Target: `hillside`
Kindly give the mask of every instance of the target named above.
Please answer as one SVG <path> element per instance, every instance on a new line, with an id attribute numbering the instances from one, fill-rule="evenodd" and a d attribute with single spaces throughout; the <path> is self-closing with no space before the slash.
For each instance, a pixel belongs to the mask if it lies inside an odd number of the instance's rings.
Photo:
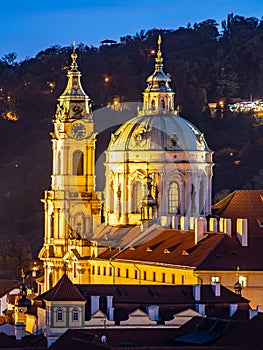
<path id="1" fill-rule="evenodd" d="M 97 160 L 103 153 L 113 130 L 126 118 L 130 117 L 130 111 L 123 113 L 108 110 L 109 117 L 113 122 L 112 127 L 106 130 L 99 111 L 115 98 L 122 102 L 140 102 L 147 76 L 153 71 L 157 34 L 161 33 L 163 40 L 162 47 L 165 71 L 171 75 L 173 88 L 176 93 L 176 103 L 179 107 L 181 115 L 187 118 L 202 130 L 211 149 L 215 151 L 214 184 L 213 189 L 215 199 L 235 189 L 248 188 L 262 189 L 263 185 L 262 175 L 263 129 L 261 121 L 248 114 L 233 114 L 226 109 L 219 111 L 214 118 L 209 113 L 208 102 L 225 101 L 225 107 L 232 98 L 263 98 L 263 22 L 258 19 L 229 15 L 227 21 L 222 22 L 223 32 L 219 33 L 217 23 L 212 19 L 196 24 L 192 27 L 169 30 L 152 30 L 121 38 L 120 43 L 115 45 L 103 45 L 97 48 L 81 44 L 77 47 L 79 69 L 82 73 L 82 83 L 85 90 L 92 99 L 95 121 L 100 120 L 101 125 L 94 126 L 99 130 L 97 145 Z M 67 80 L 66 73 L 69 68 L 72 48 L 55 46 L 45 49 L 32 58 L 16 63 L 14 53 L 6 54 L 0 61 L 0 165 L 0 266 L 18 269 L 26 265 L 32 254 L 35 259 L 43 239 L 43 208 L 40 201 L 44 190 L 50 187 L 51 161 L 51 150 L 50 133 L 52 129 L 52 121 L 56 108 L 56 100 L 63 91 Z M 99 190 L 103 189 L 103 179 L 99 179 Z M 8 256 L 16 257 L 11 264 Z"/>

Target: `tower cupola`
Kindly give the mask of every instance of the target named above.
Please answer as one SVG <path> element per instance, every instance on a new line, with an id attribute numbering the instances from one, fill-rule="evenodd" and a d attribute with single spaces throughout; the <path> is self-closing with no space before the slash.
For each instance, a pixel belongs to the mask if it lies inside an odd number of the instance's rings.
<path id="1" fill-rule="evenodd" d="M 158 41 L 158 50 L 157 55 L 155 59 L 155 69 L 154 73 L 147 78 L 147 86 L 143 94 L 143 110 L 148 112 L 151 111 L 161 111 L 159 110 L 174 112 L 174 93 L 172 89 L 169 85 L 171 81 L 170 77 L 164 73 L 163 68 L 163 60 L 161 48 L 161 37 L 159 34 Z"/>
<path id="2" fill-rule="evenodd" d="M 90 99 L 83 89 L 81 83 L 81 73 L 78 69 L 77 60 L 77 56 L 75 48 L 75 44 L 73 44 L 73 51 L 71 55 L 72 62 L 71 67 L 67 74 L 68 80 L 67 85 L 65 90 L 62 94 L 58 99 L 58 104 L 56 114 L 56 119 L 62 120 L 75 119 L 81 119 L 83 118 L 92 119 L 92 115 Z"/>

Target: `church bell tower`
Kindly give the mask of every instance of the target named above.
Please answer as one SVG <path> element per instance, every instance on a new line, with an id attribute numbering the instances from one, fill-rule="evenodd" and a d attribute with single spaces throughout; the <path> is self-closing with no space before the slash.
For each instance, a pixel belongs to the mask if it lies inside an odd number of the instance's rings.
<path id="1" fill-rule="evenodd" d="M 44 290 L 48 290 L 66 273 L 73 283 L 87 283 L 87 264 L 84 258 L 90 255 L 90 246 L 87 238 L 100 222 L 101 212 L 101 204 L 98 193 L 95 192 L 95 147 L 96 137 L 90 100 L 84 91 L 81 84 L 81 75 L 77 65 L 77 55 L 74 48 L 71 56 L 72 60 L 71 67 L 67 74 L 68 82 L 65 90 L 59 98 L 56 113 L 53 122 L 54 130 L 51 134 L 52 142 L 53 160 L 51 190 L 47 190 L 43 199 L 45 215 L 45 231 L 44 244 L 39 254 L 40 259 L 44 261 Z"/>

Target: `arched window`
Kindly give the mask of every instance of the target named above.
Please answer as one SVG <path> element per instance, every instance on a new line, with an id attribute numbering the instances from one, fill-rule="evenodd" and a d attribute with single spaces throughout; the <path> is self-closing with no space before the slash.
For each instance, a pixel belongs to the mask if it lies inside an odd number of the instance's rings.
<path id="1" fill-rule="evenodd" d="M 161 108 L 164 109 L 165 109 L 165 102 L 163 98 L 161 101 Z"/>
<path id="2" fill-rule="evenodd" d="M 83 152 L 82 152 L 78 150 L 73 153 L 73 175 L 83 175 L 84 173 L 84 157 Z"/>
<path id="3" fill-rule="evenodd" d="M 79 309 L 78 308 L 74 308 L 72 311 L 72 321 L 79 321 Z"/>
<path id="4" fill-rule="evenodd" d="M 63 320 L 64 313 L 62 308 L 58 308 L 56 311 L 56 319 L 58 322 L 62 322 Z"/>
<path id="5" fill-rule="evenodd" d="M 132 186 L 132 213 L 140 213 L 141 211 L 143 196 L 144 195 L 143 190 L 143 186 L 141 181 L 138 180 L 134 182 Z"/>
<path id="6" fill-rule="evenodd" d="M 168 194 L 168 212 L 171 213 L 178 213 L 179 207 L 179 187 L 177 183 L 174 182 L 170 184 Z"/>
<path id="7" fill-rule="evenodd" d="M 154 109 L 155 107 L 155 101 L 153 99 L 151 102 L 151 108 Z"/>
<path id="8" fill-rule="evenodd" d="M 199 195 L 199 212 L 200 214 L 204 214 L 205 198 L 205 185 L 204 180 L 201 180 L 200 184 Z"/>

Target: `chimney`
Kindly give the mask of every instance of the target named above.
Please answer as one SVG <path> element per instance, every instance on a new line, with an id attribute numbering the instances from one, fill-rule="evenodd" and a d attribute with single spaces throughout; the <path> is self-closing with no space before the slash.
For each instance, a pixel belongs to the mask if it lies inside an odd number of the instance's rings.
<path id="1" fill-rule="evenodd" d="M 219 232 L 223 233 L 224 231 L 224 218 L 220 218 L 219 221 Z"/>
<path id="2" fill-rule="evenodd" d="M 200 218 L 196 218 L 195 221 L 195 244 L 196 244 L 201 240 L 204 238 L 204 221 L 205 219 L 201 217 Z"/>
<path id="3" fill-rule="evenodd" d="M 196 311 L 204 316 L 205 316 L 205 304 L 196 304 Z"/>
<path id="4" fill-rule="evenodd" d="M 224 221 L 224 233 L 225 233 L 230 236 L 231 236 L 232 229 L 231 225 L 232 227 L 232 220 L 229 218 L 225 218 Z"/>
<path id="5" fill-rule="evenodd" d="M 109 320 L 114 320 L 114 315 L 113 300 L 113 296 L 108 296 L 107 294 L 106 298 L 107 310 L 107 315 Z"/>
<path id="6" fill-rule="evenodd" d="M 218 282 L 213 282 L 212 285 L 212 287 L 214 294 L 216 297 L 221 295 L 221 284 Z"/>
<path id="7" fill-rule="evenodd" d="M 236 225 L 237 237 L 239 241 L 243 247 L 247 247 L 248 245 L 248 224 L 247 219 L 244 219 L 238 218 L 236 222 Z"/>
<path id="8" fill-rule="evenodd" d="M 195 224 L 196 218 L 194 217 L 190 217 L 189 220 L 189 228 L 190 230 L 194 230 L 195 228 Z"/>
<path id="9" fill-rule="evenodd" d="M 99 300 L 100 296 L 90 296 L 91 304 L 91 315 L 95 314 L 99 309 Z"/>
<path id="10" fill-rule="evenodd" d="M 238 304 L 230 304 L 230 311 L 229 316 L 232 317 L 237 310 L 238 308 Z"/>
<path id="11" fill-rule="evenodd" d="M 218 223 L 216 218 L 211 217 L 209 221 L 209 231 L 212 232 L 217 232 L 218 230 Z"/>
<path id="12" fill-rule="evenodd" d="M 113 296 L 106 295 L 108 296 L 106 296 L 107 310 L 108 308 L 112 308 L 113 304 Z"/>
<path id="13" fill-rule="evenodd" d="M 172 216 L 172 220 L 171 225 L 172 229 L 178 229 L 178 223 L 179 225 L 178 221 L 178 217 L 176 216 Z"/>
<path id="14" fill-rule="evenodd" d="M 181 216 L 180 221 L 180 226 L 181 230 L 188 230 L 189 228 L 189 218 L 185 216 Z"/>
<path id="15" fill-rule="evenodd" d="M 201 299 L 201 284 L 196 284 L 192 286 L 193 288 L 193 296 L 195 301 L 200 301 Z"/>
<path id="16" fill-rule="evenodd" d="M 157 305 L 151 305 L 147 307 L 147 311 L 149 316 L 149 319 L 153 321 L 158 321 L 159 319 L 159 306 Z"/>
<path id="17" fill-rule="evenodd" d="M 15 325 L 15 330 L 16 340 L 22 340 L 22 337 L 26 336 L 25 335 L 25 324 L 22 322 L 16 322 Z"/>
<path id="18" fill-rule="evenodd" d="M 113 321 L 114 321 L 114 308 L 113 307 L 109 307 L 108 309 L 107 307 L 107 314 L 108 320 Z"/>

